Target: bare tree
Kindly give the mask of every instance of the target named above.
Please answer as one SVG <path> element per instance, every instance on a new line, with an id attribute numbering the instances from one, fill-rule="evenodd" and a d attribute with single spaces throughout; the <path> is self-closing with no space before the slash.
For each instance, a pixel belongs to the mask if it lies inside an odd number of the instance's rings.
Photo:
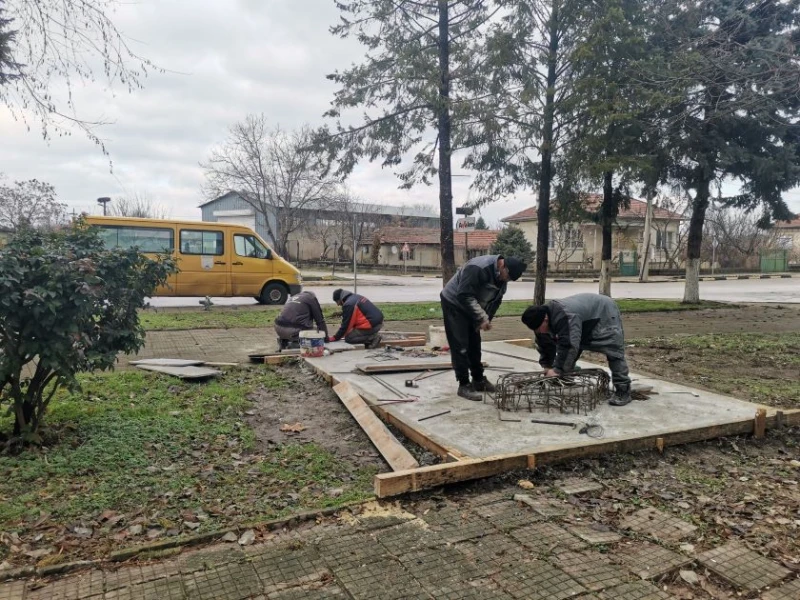
<path id="1" fill-rule="evenodd" d="M 674 220 L 661 218 L 652 218 L 651 228 L 655 233 L 655 238 L 650 245 L 651 249 L 651 262 L 659 262 L 669 269 L 679 269 L 683 267 L 687 247 L 689 231 L 688 219 L 691 209 L 691 201 L 687 193 L 682 197 L 661 196 L 654 203 L 654 208 L 660 208 L 679 215 L 679 219 Z"/>
<path id="2" fill-rule="evenodd" d="M 8 107 L 13 117 L 27 123 L 28 114 L 42 123 L 42 135 L 48 139 L 52 130 L 64 134 L 71 124 L 82 129 L 89 138 L 102 147 L 103 143 L 92 128 L 101 123 L 77 117 L 73 97 L 74 80 L 84 82 L 103 79 L 109 84 L 121 84 L 130 92 L 142 87 L 142 81 L 155 67 L 150 61 L 136 54 L 111 19 L 116 0 L 3 0 L 0 4 L 0 29 L 7 30 L 4 36 L 0 30 L 0 40 L 5 37 L 5 43 L 0 43 L 0 103 Z M 66 85 L 66 93 L 62 95 L 53 92 L 53 82 Z"/>
<path id="3" fill-rule="evenodd" d="M 125 196 L 121 196 L 113 199 L 110 208 L 110 214 L 114 216 L 143 218 L 166 219 L 170 216 L 167 208 L 155 202 L 148 193 L 135 191 Z"/>
<path id="4" fill-rule="evenodd" d="M 286 255 L 288 238 L 305 225 L 309 211 L 321 209 L 339 192 L 339 180 L 329 175 L 327 162 L 322 154 L 313 146 L 311 129 L 306 125 L 295 131 L 284 131 L 280 127 L 270 128 L 264 115 L 248 115 L 245 120 L 231 127 L 227 141 L 212 151 L 208 161 L 201 164 L 206 176 L 205 193 L 212 198 L 234 190 L 258 213 L 264 217 L 268 234 L 279 254 Z"/>
<path id="5" fill-rule="evenodd" d="M 25 181 L 15 181 L 13 185 L 0 185 L 0 225 L 14 230 L 27 226 L 39 229 L 51 229 L 67 221 L 66 205 L 57 201 L 54 187 L 47 183 L 34 179 Z"/>
<path id="6" fill-rule="evenodd" d="M 757 263 L 760 251 L 779 248 L 777 232 L 772 228 L 764 226 L 763 220 L 751 212 L 713 205 L 706 215 L 703 239 L 703 255 L 714 261 L 722 268 L 732 269 L 753 267 Z"/>
<path id="7" fill-rule="evenodd" d="M 583 235 L 579 226 L 572 223 L 565 223 L 555 218 L 551 220 L 550 237 L 550 248 L 556 271 L 561 271 L 566 264 L 568 260 L 584 247 Z"/>

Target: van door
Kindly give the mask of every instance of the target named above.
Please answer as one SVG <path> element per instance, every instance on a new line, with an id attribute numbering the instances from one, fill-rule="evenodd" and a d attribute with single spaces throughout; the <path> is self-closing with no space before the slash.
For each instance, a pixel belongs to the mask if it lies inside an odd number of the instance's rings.
<path id="1" fill-rule="evenodd" d="M 225 237 L 223 229 L 180 227 L 178 245 L 178 266 L 180 270 L 177 277 L 176 296 L 230 296 L 230 250 L 225 242 Z"/>
<path id="2" fill-rule="evenodd" d="M 254 235 L 241 232 L 233 232 L 233 247 L 231 276 L 232 296 L 258 297 L 264 285 L 273 275 L 272 251 L 268 248 Z"/>

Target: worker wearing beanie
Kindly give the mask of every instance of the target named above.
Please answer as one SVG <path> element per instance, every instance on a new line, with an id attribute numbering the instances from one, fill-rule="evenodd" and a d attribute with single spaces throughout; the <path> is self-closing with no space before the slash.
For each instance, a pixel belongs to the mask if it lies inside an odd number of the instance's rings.
<path id="1" fill-rule="evenodd" d="M 338 289 L 333 292 L 333 301 L 342 308 L 342 323 L 338 331 L 326 340 L 332 342 L 344 338 L 345 342 L 356 345 L 363 344 L 368 348 L 375 348 L 381 343 L 381 337 L 379 333 L 383 326 L 384 317 L 381 311 L 369 300 L 365 297 L 342 289 Z"/>
<path id="2" fill-rule="evenodd" d="M 514 257 L 505 258 L 501 255 L 488 255 L 474 258 L 463 265 L 446 285 L 440 295 L 446 333 L 455 374 L 459 384 L 458 395 L 468 400 L 479 401 L 483 398 L 481 392 L 495 392 L 495 386 L 485 378 L 481 357 L 481 331 L 491 330 L 491 322 L 502 301 L 509 280 L 517 281 L 527 266 L 522 260 Z"/>
<path id="3" fill-rule="evenodd" d="M 521 320 L 527 327 L 535 332 L 536 344 L 540 354 L 539 362 L 547 376 L 558 376 L 572 372 L 579 357 L 584 350 L 603 353 L 607 358 L 616 392 L 608 399 L 611 406 L 624 406 L 631 401 L 630 389 L 631 381 L 625 356 L 624 333 L 620 311 L 614 300 L 604 295 L 585 293 L 549 302 L 543 305 L 529 307 L 523 314 Z"/>

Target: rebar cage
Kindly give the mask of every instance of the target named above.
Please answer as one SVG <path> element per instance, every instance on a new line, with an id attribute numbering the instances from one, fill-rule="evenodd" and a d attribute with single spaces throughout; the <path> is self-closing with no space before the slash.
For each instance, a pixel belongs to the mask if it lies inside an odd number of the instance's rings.
<path id="1" fill-rule="evenodd" d="M 502 411 L 517 411 L 527 408 L 528 411 L 543 410 L 549 413 L 552 408 L 562 413 L 587 413 L 596 409 L 597 405 L 608 397 L 610 390 L 610 376 L 602 369 L 583 369 L 567 375 L 552 377 L 547 377 L 541 372 L 517 373 L 509 373 L 499 377 L 496 385 L 495 406 Z"/>

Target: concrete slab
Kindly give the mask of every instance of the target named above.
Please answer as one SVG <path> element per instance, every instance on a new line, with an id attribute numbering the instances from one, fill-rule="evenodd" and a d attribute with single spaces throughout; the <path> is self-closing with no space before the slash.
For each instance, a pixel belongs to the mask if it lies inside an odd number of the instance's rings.
<path id="1" fill-rule="evenodd" d="M 602 426 L 602 438 L 591 438 L 575 429 L 529 422 L 531 418 L 544 416 L 544 412 L 518 412 L 519 422 L 501 421 L 491 398 L 486 395 L 483 403 L 467 401 L 456 396 L 457 383 L 452 373 L 418 380 L 418 388 L 405 388 L 404 383 L 411 373 L 383 374 L 378 378 L 354 372 L 356 364 L 367 362 L 369 352 L 357 350 L 309 360 L 311 365 L 341 381 L 349 381 L 367 402 L 412 397 L 417 400 L 381 407 L 394 419 L 416 431 L 440 446 L 463 456 L 478 458 L 517 453 L 534 453 L 543 449 L 576 448 L 622 439 L 662 435 L 692 429 L 722 425 L 754 418 L 758 405 L 722 395 L 633 373 L 632 378 L 638 384 L 652 386 L 655 394 L 645 401 L 636 401 L 624 407 L 614 407 L 604 404 L 588 415 L 558 415 L 551 412 L 551 417 L 584 423 L 591 420 Z M 483 361 L 488 362 L 487 375 L 493 380 L 512 369 L 517 372 L 538 372 L 538 352 L 533 348 L 521 347 L 504 342 L 484 343 Z M 420 423 L 419 418 L 448 410 L 448 414 Z M 581 368 L 595 368 L 600 366 L 580 360 Z M 440 359 L 419 359 L 422 369 L 426 360 L 437 363 Z M 776 410 L 766 407 L 770 416 Z"/>
<path id="2" fill-rule="evenodd" d="M 615 549 L 613 557 L 642 579 L 656 579 L 693 562 L 693 559 L 674 552 L 661 546 L 647 542 L 632 542 L 627 544 L 623 544 Z"/>
<path id="3" fill-rule="evenodd" d="M 677 517 L 662 512 L 652 507 L 639 510 L 625 518 L 620 525 L 620 529 L 628 529 L 644 535 L 648 535 L 657 540 L 664 541 L 677 541 L 687 537 L 697 530 L 697 527 Z"/>
<path id="4" fill-rule="evenodd" d="M 749 592 L 754 592 L 769 586 L 774 586 L 789 576 L 791 572 L 787 569 L 756 552 L 749 549 L 741 543 L 734 541 L 701 554 L 698 558 L 699 563 L 732 584 Z"/>

